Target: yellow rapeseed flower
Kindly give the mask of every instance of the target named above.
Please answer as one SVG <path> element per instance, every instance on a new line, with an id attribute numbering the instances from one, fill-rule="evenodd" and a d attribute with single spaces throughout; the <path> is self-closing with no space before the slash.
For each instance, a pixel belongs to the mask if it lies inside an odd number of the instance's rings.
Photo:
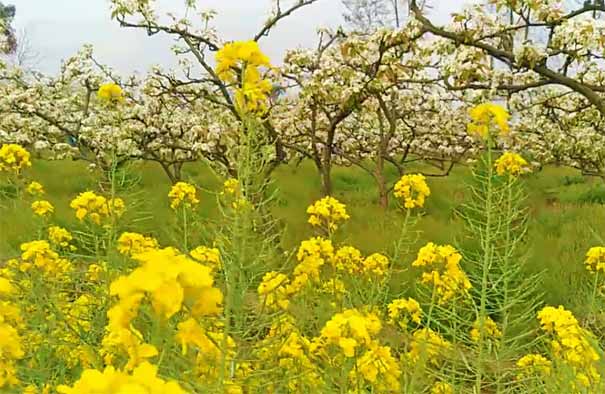
<path id="1" fill-rule="evenodd" d="M 397 299 L 392 301 L 388 306 L 388 315 L 390 323 L 396 324 L 403 329 L 406 330 L 410 321 L 414 322 L 416 325 L 420 325 L 421 322 L 422 310 L 419 303 L 414 298 L 409 298 L 407 299 Z"/>
<path id="2" fill-rule="evenodd" d="M 102 372 L 94 369 L 88 369 L 83 371 L 79 380 L 74 383 L 73 386 L 59 385 L 56 390 L 61 394 L 114 394 L 118 393 L 139 394 L 186 394 L 176 381 L 166 381 L 157 376 L 158 368 L 147 362 L 143 362 L 133 370 L 131 374 L 120 371 L 111 366 L 106 367 Z"/>
<path id="3" fill-rule="evenodd" d="M 414 175 L 405 175 L 395 184 L 394 191 L 395 196 L 403 201 L 403 206 L 407 209 L 412 209 L 416 207 L 423 207 L 425 200 L 431 193 L 425 178 L 422 174 L 416 174 Z"/>
<path id="4" fill-rule="evenodd" d="M 240 41 L 225 44 L 216 54 L 216 59 L 217 65 L 216 69 L 217 75 L 223 80 L 232 82 L 235 78 L 236 67 L 240 66 L 244 64 L 248 66 L 259 67 L 261 66 L 270 67 L 270 62 L 268 57 L 262 53 L 258 44 L 256 41 Z"/>
<path id="5" fill-rule="evenodd" d="M 288 283 L 289 285 L 289 280 L 287 276 L 281 273 L 271 271 L 265 274 L 257 290 L 258 294 L 261 299 L 262 304 L 269 308 L 287 310 L 289 306 L 289 302 L 290 293 Z"/>
<path id="6" fill-rule="evenodd" d="M 70 202 L 70 207 L 75 210 L 75 214 L 78 220 L 82 221 L 86 218 L 89 218 L 95 224 L 100 225 L 103 220 L 112 216 L 113 215 L 118 217 L 122 215 L 125 209 L 125 205 L 123 200 L 119 198 L 115 198 L 108 201 L 105 197 L 98 195 L 90 190 L 85 192 L 81 193 Z"/>
<path id="7" fill-rule="evenodd" d="M 52 204 L 48 201 L 44 200 L 38 200 L 40 201 L 35 201 L 31 204 L 31 208 L 35 215 L 43 217 L 51 214 L 54 212 L 54 208 Z"/>
<path id="8" fill-rule="evenodd" d="M 530 171 L 528 162 L 519 155 L 515 153 L 510 152 L 506 152 L 498 158 L 494 164 L 497 174 L 501 176 L 506 174 L 513 177 L 519 176 L 520 174 L 525 173 Z"/>
<path id="9" fill-rule="evenodd" d="M 196 193 L 196 187 L 186 182 L 177 182 L 171 189 L 168 196 L 171 201 L 171 208 L 176 209 L 182 204 L 187 207 L 191 208 L 199 203 Z"/>
<path id="10" fill-rule="evenodd" d="M 156 249 L 159 247 L 157 240 L 151 237 L 148 237 L 138 233 L 129 232 L 125 232 L 120 235 L 117 242 L 117 246 L 118 252 L 124 255 L 132 256 L 141 253 Z"/>
<path id="11" fill-rule="evenodd" d="M 433 243 L 429 243 L 419 250 L 417 257 L 411 266 L 423 268 L 423 272 L 421 281 L 425 284 L 431 284 L 434 288 L 438 303 L 442 304 L 459 295 L 466 294 L 471 287 L 470 281 L 465 273 L 460 267 L 461 255 L 455 248 L 449 245 L 438 246 Z"/>
<path id="12" fill-rule="evenodd" d="M 339 223 L 347 220 L 351 217 L 346 213 L 346 206 L 333 197 L 328 196 L 317 201 L 307 208 L 307 212 L 310 216 L 307 222 L 314 226 L 323 228 L 329 232 L 335 231 L 338 227 Z"/>
<path id="13" fill-rule="evenodd" d="M 124 94 L 122 88 L 118 85 L 114 83 L 108 83 L 101 85 L 97 93 L 98 98 L 102 101 L 111 104 L 118 104 L 124 102 Z"/>
<path id="14" fill-rule="evenodd" d="M 442 361 L 445 352 L 452 348 L 452 344 L 446 340 L 438 333 L 428 328 L 424 328 L 414 332 L 412 335 L 412 340 L 410 344 L 410 349 L 407 355 L 412 362 L 417 362 L 422 359 L 424 361 L 436 366 Z"/>
<path id="15" fill-rule="evenodd" d="M 501 337 L 502 333 L 495 322 L 489 317 L 486 317 L 483 321 L 483 327 L 481 327 L 481 322 L 478 318 L 473 324 L 473 326 L 470 332 L 470 336 L 472 341 L 477 342 L 481 339 L 481 332 L 483 332 L 483 339 L 497 339 Z"/>
<path id="16" fill-rule="evenodd" d="M 431 388 L 430 394 L 454 394 L 454 390 L 452 386 L 448 383 L 444 382 L 436 382 Z"/>
<path id="17" fill-rule="evenodd" d="M 73 239 L 72 234 L 67 230 L 58 226 L 50 226 L 48 230 L 49 241 L 54 245 L 58 246 L 62 248 L 66 248 L 75 249 L 75 247 L 71 246 L 70 243 Z"/>
<path id="18" fill-rule="evenodd" d="M 27 167 L 31 167 L 30 157 L 30 153 L 21 146 L 16 144 L 5 144 L 0 147 L 0 171 L 4 171 L 18 173 L 22 170 Z"/>
<path id="19" fill-rule="evenodd" d="M 325 325 L 322 329 L 320 334 L 321 342 L 326 345 L 334 345 L 338 346 L 346 357 L 355 357 L 357 347 L 368 346 L 372 343 L 373 337 L 380 332 L 382 325 L 377 315 L 371 312 L 367 313 L 362 312 L 356 309 L 348 309 L 340 313 L 335 314 Z"/>
<path id="20" fill-rule="evenodd" d="M 501 134 L 507 134 L 509 131 L 509 126 L 508 121 L 510 116 L 507 110 L 503 107 L 499 105 L 491 103 L 483 103 L 472 108 L 469 112 L 470 117 L 472 121 L 467 125 L 468 133 L 478 135 L 483 138 L 487 138 L 491 125 L 495 123 Z"/>
<path id="21" fill-rule="evenodd" d="M 586 254 L 585 266 L 588 271 L 597 273 L 600 271 L 605 273 L 605 247 L 591 247 Z"/>
<path id="22" fill-rule="evenodd" d="M 232 83 L 237 82 L 235 98 L 235 102 L 238 109 L 245 112 L 260 113 L 265 113 L 267 108 L 266 103 L 267 99 L 272 90 L 272 85 L 270 81 L 263 79 L 259 71 L 259 67 L 270 67 L 270 63 L 268 57 L 262 53 L 256 41 L 241 41 L 227 44 L 217 52 L 216 57 L 217 64 L 216 73 L 221 80 Z"/>
<path id="23" fill-rule="evenodd" d="M 355 388 L 360 375 L 373 388 L 372 392 L 383 393 L 395 393 L 400 392 L 400 382 L 401 370 L 399 361 L 393 355 L 389 346 L 380 346 L 376 340 L 369 344 L 367 351 L 356 360 L 356 367 L 350 373 L 350 377 Z"/>
<path id="24" fill-rule="evenodd" d="M 44 190 L 43 186 L 39 183 L 35 181 L 31 181 L 33 182 L 29 183 L 26 189 L 27 193 L 33 196 L 40 196 L 44 194 Z"/>
<path id="25" fill-rule="evenodd" d="M 516 364 L 519 369 L 519 377 L 523 378 L 524 377 L 535 375 L 539 375 L 546 376 L 550 375 L 552 366 L 552 362 L 545 357 L 539 354 L 527 354 L 518 360 Z"/>
<path id="26" fill-rule="evenodd" d="M 542 330 L 552 337 L 551 346 L 552 353 L 555 359 L 562 363 L 566 364 L 575 374 L 575 379 L 578 384 L 584 387 L 589 387 L 598 383 L 602 379 L 598 371 L 600 356 L 590 340 L 591 334 L 580 326 L 577 320 L 570 311 L 568 311 L 561 306 L 557 308 L 551 306 L 547 306 L 538 312 L 538 317 Z"/>

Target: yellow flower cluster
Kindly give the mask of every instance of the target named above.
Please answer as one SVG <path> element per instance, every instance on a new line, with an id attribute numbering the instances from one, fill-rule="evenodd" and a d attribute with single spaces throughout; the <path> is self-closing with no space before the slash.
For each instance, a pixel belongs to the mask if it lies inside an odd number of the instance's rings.
<path id="1" fill-rule="evenodd" d="M 294 270 L 294 282 L 304 284 L 310 280 L 319 281 L 320 277 L 320 270 L 323 265 L 330 262 L 334 252 L 334 249 L 331 241 L 320 237 L 316 237 L 308 240 L 302 241 L 297 253 L 297 258 L 299 263 Z"/>
<path id="2" fill-rule="evenodd" d="M 171 208 L 176 209 L 182 204 L 187 207 L 190 208 L 200 203 L 197 197 L 197 192 L 195 186 L 185 182 L 178 182 L 170 189 L 168 196 L 171 201 Z"/>
<path id="3" fill-rule="evenodd" d="M 232 178 L 230 178 L 225 181 L 223 185 L 223 194 L 235 195 L 239 194 L 240 190 L 239 180 Z"/>
<path id="4" fill-rule="evenodd" d="M 509 131 L 509 126 L 508 121 L 510 116 L 507 110 L 501 106 L 491 103 L 483 103 L 472 108 L 469 112 L 470 117 L 472 121 L 467 125 L 468 133 L 477 135 L 486 139 L 490 132 L 490 127 L 494 122 L 501 134 L 507 134 Z"/>
<path id="5" fill-rule="evenodd" d="M 156 239 L 142 235 L 142 234 L 130 232 L 125 232 L 120 235 L 117 242 L 117 246 L 118 252 L 124 255 L 132 256 L 138 254 L 152 250 L 157 249 L 159 245 Z"/>
<path id="6" fill-rule="evenodd" d="M 605 273 L 605 247 L 593 247 L 588 250 L 586 255 L 585 264 L 587 271 L 598 273 L 600 271 Z"/>
<path id="7" fill-rule="evenodd" d="M 223 80 L 232 81 L 237 78 L 236 69 L 243 64 L 247 66 L 258 67 L 264 66 L 270 68 L 270 62 L 268 57 L 262 53 L 256 41 L 240 41 L 225 44 L 224 47 L 217 52 L 216 57 L 217 64 L 216 71 L 218 76 Z"/>
<path id="8" fill-rule="evenodd" d="M 189 252 L 192 258 L 202 264 L 206 265 L 214 270 L 218 270 L 222 268 L 222 263 L 219 250 L 216 248 L 211 248 L 204 246 L 199 246 Z"/>
<path id="9" fill-rule="evenodd" d="M 54 207 L 53 206 L 49 201 L 43 200 L 38 200 L 40 201 L 35 201 L 31 204 L 31 208 L 34 214 L 38 216 L 43 217 L 51 215 L 54 211 Z"/>
<path id="10" fill-rule="evenodd" d="M 350 246 L 342 246 L 335 252 L 331 261 L 334 267 L 339 271 L 344 271 L 352 274 L 359 272 L 363 261 L 363 257 L 360 251 L 354 247 Z"/>
<path id="11" fill-rule="evenodd" d="M 377 341 L 372 341 L 368 346 L 368 350 L 357 359 L 355 367 L 349 374 L 353 387 L 358 386 L 359 375 L 372 386 L 375 392 L 385 393 L 400 393 L 400 383 L 401 369 L 399 365 L 399 361 L 392 355 L 390 347 L 386 346 L 380 346 Z"/>
<path id="12" fill-rule="evenodd" d="M 263 79 L 258 69 L 251 67 L 246 67 L 244 74 L 241 88 L 236 91 L 235 99 L 238 107 L 241 108 L 245 108 L 252 112 L 263 113 L 267 110 L 266 101 L 273 89 L 272 83 L 269 80 Z"/>
<path id="13" fill-rule="evenodd" d="M 334 345 L 339 347 L 345 356 L 350 358 L 355 357 L 357 348 L 363 346 L 369 346 L 372 342 L 372 337 L 378 334 L 382 327 L 381 323 L 377 315 L 373 313 L 363 313 L 356 309 L 348 309 L 340 313 L 335 314 L 325 325 L 322 329 L 319 340 L 322 346 Z"/>
<path id="14" fill-rule="evenodd" d="M 23 324 L 19 308 L 15 304 L 11 302 L 11 297 L 15 294 L 15 289 L 9 280 L 3 277 L 2 270 L 0 270 L 0 391 L 3 391 L 4 388 L 17 385 L 19 381 L 17 377 L 16 364 L 18 360 L 22 359 L 25 355 L 19 330 Z"/>
<path id="15" fill-rule="evenodd" d="M 220 366 L 223 361 L 231 362 L 235 356 L 235 350 L 236 344 L 230 336 L 225 336 L 222 329 L 222 325 L 218 324 L 214 327 L 201 326 L 195 318 L 189 318 L 178 324 L 178 330 L 175 338 L 181 345 L 181 353 L 185 356 L 189 354 L 189 349 L 193 349 L 197 352 L 196 361 L 196 366 L 194 374 L 202 380 L 206 379 L 210 380 L 219 378 L 220 374 Z M 229 390 L 225 387 L 225 393 L 236 393 L 241 394 L 241 388 L 233 384 L 228 384 Z"/>
<path id="16" fill-rule="evenodd" d="M 318 365 L 313 358 L 312 352 L 318 347 L 302 334 L 293 317 L 289 315 L 277 316 L 272 323 L 267 336 L 261 340 L 255 352 L 262 365 L 278 365 L 279 375 L 283 378 L 287 376 L 287 388 L 289 393 L 310 392 L 321 392 L 320 388 L 324 383 L 319 373 Z M 275 383 L 263 382 L 259 382 L 261 387 L 269 386 L 267 391 L 272 394 L 281 391 L 274 387 Z M 249 392 L 258 392 L 260 388 Z"/>
<path id="17" fill-rule="evenodd" d="M 414 298 L 409 298 L 407 299 L 397 299 L 392 301 L 388 306 L 388 316 L 390 322 L 397 325 L 403 329 L 406 330 L 410 321 L 414 322 L 417 326 L 421 324 L 422 310 L 419 303 Z"/>
<path id="18" fill-rule="evenodd" d="M 379 253 L 375 253 L 365 258 L 364 258 L 359 250 L 351 246 L 342 246 L 331 256 L 330 261 L 333 266 L 336 270 L 356 275 L 372 275 L 380 277 L 385 275 L 389 266 L 389 261 L 387 257 Z"/>
<path id="19" fill-rule="evenodd" d="M 69 245 L 73 238 L 72 234 L 67 230 L 61 227 L 57 226 L 50 226 L 48 229 L 48 237 L 51 244 L 55 245 L 61 248 L 68 248 L 75 251 L 75 246 Z"/>
<path id="20" fill-rule="evenodd" d="M 517 361 L 516 366 L 520 369 L 519 373 L 519 377 L 522 378 L 536 375 L 546 376 L 550 375 L 552 366 L 552 362 L 545 357 L 539 354 L 527 354 L 521 358 Z"/>
<path id="21" fill-rule="evenodd" d="M 30 153 L 21 146 L 16 144 L 5 144 L 0 147 L 0 171 L 4 171 L 18 173 L 22 170 L 27 167 L 31 167 L 30 157 Z"/>
<path id="22" fill-rule="evenodd" d="M 249 206 L 248 202 L 242 193 L 239 181 L 233 178 L 230 178 L 224 182 L 223 186 L 223 190 L 221 193 L 222 196 L 226 196 L 231 203 L 231 207 L 236 210 L 248 207 Z"/>
<path id="23" fill-rule="evenodd" d="M 22 244 L 20 248 L 22 252 L 21 259 L 19 266 L 19 271 L 26 272 L 34 267 L 40 270 L 46 274 L 59 277 L 72 270 L 72 265 L 68 260 L 60 258 L 58 254 L 52 250 L 48 241 L 44 240 L 38 240 Z"/>
<path id="24" fill-rule="evenodd" d="M 57 392 L 61 394 L 115 394 L 119 393 L 128 394 L 184 394 L 186 393 L 177 382 L 171 381 L 166 381 L 157 376 L 158 371 L 157 367 L 145 362 L 133 370 L 131 374 L 117 370 L 113 366 L 108 366 L 103 372 L 93 369 L 85 370 L 78 381 L 71 387 L 63 385 L 57 387 Z"/>
<path id="25" fill-rule="evenodd" d="M 346 206 L 333 197 L 328 196 L 317 201 L 307 208 L 307 212 L 310 216 L 308 222 L 313 226 L 325 228 L 329 233 L 335 231 L 338 227 L 339 223 L 347 220 L 351 217 L 346 213 Z"/>
<path id="26" fill-rule="evenodd" d="M 94 263 L 89 265 L 86 272 L 85 277 L 87 281 L 93 284 L 100 281 L 102 277 L 107 271 L 107 263 Z"/>
<path id="27" fill-rule="evenodd" d="M 235 98 L 237 106 L 241 110 L 261 113 L 266 111 L 266 100 L 272 90 L 271 82 L 262 78 L 259 69 L 261 67 L 270 67 L 270 62 L 268 57 L 262 53 L 256 41 L 240 41 L 227 44 L 217 52 L 216 57 L 217 64 L 216 72 L 220 79 L 227 82 L 237 82 L 241 85 L 237 88 Z"/>
<path id="28" fill-rule="evenodd" d="M 553 337 L 550 344 L 555 360 L 563 363 L 573 370 L 576 382 L 583 387 L 589 387 L 598 383 L 601 378 L 598 372 L 599 367 L 598 362 L 601 358 L 589 340 L 590 333 L 582 328 L 571 312 L 566 310 L 561 305 L 557 308 L 550 306 L 546 306 L 538 313 L 538 317 L 542 330 Z"/>
<path id="29" fill-rule="evenodd" d="M 440 364 L 446 352 L 452 348 L 452 344 L 447 341 L 438 333 L 428 328 L 424 328 L 414 332 L 412 335 L 412 340 L 410 344 L 410 349 L 407 355 L 410 360 L 415 363 L 421 360 L 423 363 L 427 362 L 436 366 Z"/>
<path id="30" fill-rule="evenodd" d="M 149 298 L 153 310 L 157 317 L 164 320 L 169 319 L 185 307 L 193 318 L 219 314 L 222 310 L 223 295 L 221 291 L 213 286 L 214 280 L 211 269 L 190 259 L 173 248 L 148 250 L 132 257 L 142 265 L 127 276 L 121 276 L 111 284 L 110 295 L 118 297 L 118 304 L 112 307 L 108 312 L 107 334 L 104 340 L 104 345 L 107 354 L 111 354 L 111 349 L 117 347 L 128 352 L 129 360 L 126 368 L 131 369 L 146 359 L 157 355 L 157 349 L 153 346 L 142 342 L 142 335 L 132 327 L 132 321 L 137 315 L 141 304 L 145 297 Z"/>
<path id="31" fill-rule="evenodd" d="M 263 277 L 261 282 L 258 287 L 257 291 L 259 296 L 264 298 L 264 303 L 267 307 L 275 309 L 279 308 L 284 310 L 288 309 L 290 303 L 289 298 L 295 291 L 293 287 L 288 285 L 289 281 L 287 275 L 280 273 L 271 271 L 266 273 Z"/>
<path id="32" fill-rule="evenodd" d="M 470 336 L 472 341 L 476 342 L 480 341 L 482 337 L 485 339 L 497 339 L 501 338 L 502 334 L 496 323 L 488 316 L 483 320 L 483 324 L 481 324 L 481 320 L 477 319 L 473 324 L 473 326 L 470 332 Z"/>
<path id="33" fill-rule="evenodd" d="M 421 267 L 425 269 L 422 275 L 422 283 L 427 284 L 432 284 L 438 303 L 443 304 L 455 297 L 465 293 L 471 288 L 471 284 L 464 271 L 461 269 L 460 264 L 462 257 L 455 248 L 449 245 L 438 246 L 433 243 L 429 243 L 419 250 L 417 258 L 411 265 L 415 267 Z"/>
<path id="34" fill-rule="evenodd" d="M 45 193 L 44 188 L 39 182 L 33 181 L 26 186 L 26 189 L 27 193 L 33 196 L 40 196 L 44 194 Z"/>
<path id="35" fill-rule="evenodd" d="M 394 185 L 394 195 L 403 201 L 404 208 L 408 209 L 412 209 L 416 207 L 423 207 L 426 199 L 431 193 L 425 178 L 422 174 L 417 174 L 413 175 L 405 175 Z"/>
<path id="36" fill-rule="evenodd" d="M 97 93 L 97 97 L 103 102 L 114 105 L 119 104 L 124 102 L 124 95 L 123 91 L 121 87 L 115 83 L 108 83 L 101 85 Z"/>
<path id="37" fill-rule="evenodd" d="M 88 217 L 93 223 L 100 225 L 103 220 L 113 216 L 118 217 L 122 216 L 125 210 L 125 206 L 124 201 L 120 198 L 116 198 L 108 200 L 104 197 L 90 191 L 82 192 L 70 202 L 70 207 L 76 211 L 75 214 L 78 220 L 82 221 Z"/>
<path id="38" fill-rule="evenodd" d="M 512 177 L 516 177 L 522 174 L 530 171 L 528 162 L 519 155 L 515 153 L 509 152 L 504 152 L 496 161 L 494 165 L 496 170 L 497 174 L 501 176 L 505 175 L 505 174 Z"/>
<path id="39" fill-rule="evenodd" d="M 436 382 L 431 388 L 430 394 L 454 394 L 454 390 L 452 386 L 449 384 L 445 382 Z"/>
<path id="40" fill-rule="evenodd" d="M 380 277 L 385 275 L 388 269 L 389 265 L 389 261 L 387 257 L 379 253 L 374 253 L 363 260 L 361 267 L 361 273 L 370 275 L 374 275 Z"/>

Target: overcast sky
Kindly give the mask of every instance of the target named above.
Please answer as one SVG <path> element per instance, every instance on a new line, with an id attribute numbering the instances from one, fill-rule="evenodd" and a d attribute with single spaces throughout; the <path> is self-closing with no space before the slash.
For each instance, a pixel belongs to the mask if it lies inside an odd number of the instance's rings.
<path id="1" fill-rule="evenodd" d="M 15 26 L 17 31 L 25 31 L 33 49 L 39 54 L 37 68 L 45 72 L 57 72 L 62 59 L 72 55 L 84 44 L 94 44 L 96 55 L 100 61 L 123 73 L 144 72 L 153 64 L 174 65 L 174 57 L 169 49 L 173 42 L 169 37 L 159 34 L 150 38 L 142 31 L 120 28 L 115 21 L 110 20 L 108 0 L 5 0 L 5 4 L 14 4 L 17 8 Z M 283 21 L 261 44 L 272 59 L 280 59 L 287 48 L 315 46 L 317 27 L 334 27 L 342 24 L 342 8 L 340 0 L 320 0 L 315 4 L 304 8 Z M 197 3 L 204 7 L 216 10 L 219 14 L 214 22 L 222 37 L 231 40 L 250 38 L 259 28 L 266 19 L 273 0 L 201 0 Z M 442 22 L 446 21 L 450 13 L 471 0 L 434 0 L 433 18 Z M 161 14 L 170 11 L 177 13 L 184 11 L 184 0 L 157 0 L 158 8 Z"/>

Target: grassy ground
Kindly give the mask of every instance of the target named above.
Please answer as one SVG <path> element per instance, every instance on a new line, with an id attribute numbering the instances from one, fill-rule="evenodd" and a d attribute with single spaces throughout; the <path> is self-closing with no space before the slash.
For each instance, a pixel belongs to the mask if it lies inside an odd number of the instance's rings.
<path id="1" fill-rule="evenodd" d="M 543 287 L 546 302 L 579 309 L 585 304 L 585 289 L 577 284 L 586 282 L 586 274 L 582 263 L 587 249 L 599 243 L 599 236 L 605 232 L 605 186 L 596 180 L 583 178 L 574 170 L 559 168 L 548 168 L 539 173 L 530 175 L 525 179 L 531 216 L 530 229 L 527 241 L 527 272 L 545 271 Z M 341 234 L 341 240 L 357 247 L 366 253 L 385 251 L 397 237 L 402 215 L 393 205 L 386 213 L 378 206 L 376 187 L 368 175 L 354 168 L 337 168 L 334 173 L 335 197 L 346 203 L 352 218 Z M 461 244 L 465 242 L 462 224 L 456 217 L 454 209 L 466 199 L 469 171 L 465 168 L 459 168 L 446 178 L 429 178 L 432 194 L 417 227 L 421 232 L 416 243 L 418 247 L 428 242 Z M 278 190 L 275 214 L 284 225 L 283 246 L 289 250 L 313 233 L 306 223 L 306 207 L 319 196 L 319 180 L 310 162 L 297 167 L 281 167 L 275 174 L 275 184 Z M 76 224 L 68 202 L 79 192 L 97 187 L 95 176 L 89 172 L 83 164 L 75 162 L 51 162 L 37 161 L 29 174 L 44 184 L 48 193 L 48 199 L 56 206 L 56 223 L 69 228 Z M 137 223 L 132 230 L 154 234 L 165 244 L 170 244 L 170 225 L 173 220 L 166 196 L 170 186 L 162 171 L 151 165 L 137 165 L 133 172 L 139 176 L 138 193 L 130 197 L 137 200 Z M 17 255 L 19 243 L 36 238 L 31 216 L 24 205 L 15 209 L 3 210 L 0 219 L 0 258 Z M 219 190 L 219 181 L 202 165 L 192 165 L 187 170 L 187 178 L 207 190 L 202 194 L 201 215 L 211 219 L 217 212 L 213 191 Z M 414 259 L 410 254 L 399 264 L 404 266 Z"/>

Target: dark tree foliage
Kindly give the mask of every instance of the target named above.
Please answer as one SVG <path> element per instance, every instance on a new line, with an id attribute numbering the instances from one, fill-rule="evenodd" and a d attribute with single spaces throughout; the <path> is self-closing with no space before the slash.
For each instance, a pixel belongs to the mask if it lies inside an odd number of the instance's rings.
<path id="1" fill-rule="evenodd" d="M 14 5 L 5 5 L 0 1 L 0 19 L 2 22 L 3 28 L 0 34 L 3 34 L 5 36 L 7 44 L 2 50 L 4 52 L 8 54 L 14 53 L 17 47 L 17 41 L 16 36 L 14 30 L 11 25 L 16 13 L 16 9 Z"/>

